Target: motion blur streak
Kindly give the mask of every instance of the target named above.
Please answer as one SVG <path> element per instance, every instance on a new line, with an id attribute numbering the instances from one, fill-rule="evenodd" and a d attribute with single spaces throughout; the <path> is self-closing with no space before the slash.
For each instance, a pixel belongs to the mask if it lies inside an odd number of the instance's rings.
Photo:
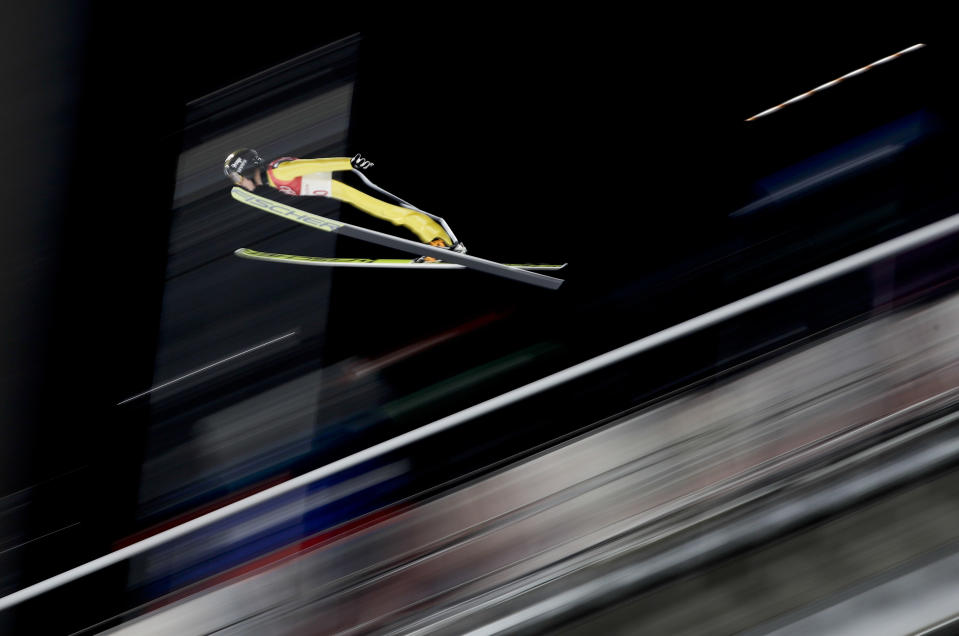
<path id="1" fill-rule="evenodd" d="M 185 374 L 179 377 L 155 386 L 148 390 L 119 402 L 117 405 L 121 405 L 150 394 L 192 376 L 203 372 L 230 361 L 248 354 L 295 335 L 296 331 L 293 331 L 260 344 L 217 361 Z"/>
<path id="2" fill-rule="evenodd" d="M 353 363 L 347 372 L 347 376 L 357 379 L 383 369 L 424 351 L 439 344 L 470 332 L 478 328 L 504 318 L 506 314 L 491 313 L 480 317 L 441 333 L 434 335 L 402 348 L 371 360 Z"/>
<path id="3" fill-rule="evenodd" d="M 872 501 L 898 483 L 955 461 L 959 451 L 959 294 L 932 303 L 876 318 L 744 370 L 704 382 L 672 398 L 618 417 L 603 427 L 491 475 L 484 476 L 317 550 L 189 597 L 156 612 L 136 616 L 110 634 L 170 633 L 197 634 L 230 626 L 242 633 L 275 633 L 478 634 L 551 633 L 585 611 L 636 596 L 643 608 L 626 608 L 618 624 L 633 624 L 652 615 L 666 627 L 653 633 L 697 633 L 704 624 L 683 602 L 725 590 L 723 583 L 699 583 L 701 587 L 674 593 L 683 600 L 647 599 L 640 593 L 688 573 L 782 532 L 796 531 L 825 513 L 849 509 L 857 501 Z M 742 599 L 714 601 L 727 615 L 716 633 L 737 633 L 882 573 L 947 544 L 951 528 L 918 525 L 911 516 L 899 517 L 892 516 L 865 529 L 842 563 L 825 565 L 841 544 L 797 548 L 770 576 L 784 580 L 761 590 L 745 588 Z M 954 483 L 939 502 L 924 500 L 927 516 L 956 511 Z M 572 633 L 602 633 L 597 623 L 586 623 Z M 751 601 L 750 596 L 766 595 L 767 606 Z M 803 559 L 816 559 L 817 567 L 803 567 Z"/>
<path id="4" fill-rule="evenodd" d="M 839 179 L 847 179 L 875 167 L 876 163 L 896 157 L 929 134 L 936 124 L 934 118 L 923 110 L 906 116 L 777 172 L 759 180 L 756 186 L 770 193 L 731 213 L 729 217 L 738 217 L 755 212 L 772 204 L 782 203 L 791 198 L 807 194 L 820 187 L 834 184 Z"/>
<path id="5" fill-rule="evenodd" d="M 739 315 L 753 309 L 945 236 L 959 229 L 959 213 L 886 242 L 745 298 L 636 341 L 630 344 L 475 405 L 471 407 L 306 473 L 298 477 L 175 527 L 137 543 L 0 598 L 0 611 L 74 580 L 152 549 L 243 511 L 349 468 L 354 467 L 468 421 L 670 341 Z"/>
<path id="6" fill-rule="evenodd" d="M 862 156 L 845 162 L 784 188 L 758 200 L 730 214 L 733 217 L 744 215 L 790 196 L 803 192 L 813 187 L 829 181 L 837 177 L 846 175 L 864 167 L 875 161 L 892 156 L 901 150 L 903 146 L 895 145 L 888 145 Z"/>

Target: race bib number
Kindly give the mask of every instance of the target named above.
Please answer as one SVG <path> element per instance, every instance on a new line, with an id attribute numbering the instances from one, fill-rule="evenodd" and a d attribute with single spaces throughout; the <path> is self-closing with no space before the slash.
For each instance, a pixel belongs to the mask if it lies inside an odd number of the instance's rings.
<path id="1" fill-rule="evenodd" d="M 332 172 L 318 172 L 302 176 L 300 191 L 301 196 L 330 196 L 332 188 Z"/>

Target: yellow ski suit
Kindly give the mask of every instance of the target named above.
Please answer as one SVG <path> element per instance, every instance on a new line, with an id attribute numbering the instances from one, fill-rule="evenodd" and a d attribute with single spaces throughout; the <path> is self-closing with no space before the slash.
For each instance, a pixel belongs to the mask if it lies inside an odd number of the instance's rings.
<path id="1" fill-rule="evenodd" d="M 454 242 L 440 224 L 425 214 L 375 198 L 332 178 L 332 172 L 354 170 L 350 158 L 330 158 L 300 159 L 285 157 L 269 162 L 266 172 L 270 186 L 288 194 L 302 196 L 327 196 L 349 204 L 373 216 L 407 228 L 415 234 L 423 243 L 430 243 L 439 239 L 449 246 Z"/>

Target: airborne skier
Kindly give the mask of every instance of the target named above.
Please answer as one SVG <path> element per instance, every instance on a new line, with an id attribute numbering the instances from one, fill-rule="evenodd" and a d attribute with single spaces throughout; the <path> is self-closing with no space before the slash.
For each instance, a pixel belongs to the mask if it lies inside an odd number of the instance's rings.
<path id="1" fill-rule="evenodd" d="M 231 193 L 232 198 L 251 207 L 312 228 L 419 255 L 417 259 L 343 259 L 271 253 L 243 248 L 235 250 L 236 255 L 244 258 L 279 263 L 330 267 L 401 268 L 425 270 L 456 269 L 471 269 L 550 289 L 557 289 L 564 281 L 539 273 L 535 270 L 555 271 L 563 268 L 566 264 L 504 264 L 466 254 L 466 250 L 443 219 L 419 209 L 373 184 L 361 171 L 353 171 L 353 163 L 347 158 L 300 159 L 285 157 L 268 162 L 264 161 L 255 150 L 244 148 L 231 153 L 224 162 L 223 172 L 234 184 Z M 256 194 L 255 189 L 264 185 L 293 196 L 324 196 L 348 203 L 373 216 L 407 228 L 419 238 L 418 242 L 320 216 Z M 397 201 L 398 205 L 383 201 L 332 178 L 332 172 L 351 171 L 369 187 Z"/>
<path id="2" fill-rule="evenodd" d="M 444 220 L 419 209 L 373 184 L 359 171 L 353 171 L 353 165 L 349 158 L 326 158 L 304 159 L 284 157 L 267 162 L 253 149 L 243 148 L 228 155 L 224 163 L 224 174 L 235 184 L 251 192 L 261 186 L 271 187 L 288 195 L 301 196 L 324 196 L 348 203 L 366 213 L 410 230 L 424 243 L 462 253 L 466 252 L 465 246 L 457 240 Z M 331 177 L 332 172 L 352 171 L 368 186 L 396 200 L 400 205 L 384 202 Z M 436 261 L 431 257 L 422 257 L 427 261 Z"/>

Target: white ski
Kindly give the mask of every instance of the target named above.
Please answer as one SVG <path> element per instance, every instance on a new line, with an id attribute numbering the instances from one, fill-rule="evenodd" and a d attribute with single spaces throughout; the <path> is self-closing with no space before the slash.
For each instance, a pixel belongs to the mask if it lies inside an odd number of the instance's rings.
<path id="1" fill-rule="evenodd" d="M 234 253 L 239 257 L 262 261 L 317 266 L 344 267 L 359 267 L 439 270 L 444 269 L 468 269 L 463 265 L 441 261 L 420 261 L 416 259 L 372 259 L 320 257 L 264 252 L 247 248 L 238 248 Z M 505 266 L 531 271 L 555 271 L 563 268 L 567 264 L 524 264 L 504 263 Z"/>
<path id="2" fill-rule="evenodd" d="M 258 195 L 239 187 L 233 187 L 231 193 L 234 199 L 258 209 L 319 230 L 335 233 L 414 254 L 418 256 L 431 256 L 445 262 L 549 289 L 557 289 L 564 281 L 560 279 L 524 269 L 507 265 L 446 249 L 440 248 L 319 216 Z"/>

